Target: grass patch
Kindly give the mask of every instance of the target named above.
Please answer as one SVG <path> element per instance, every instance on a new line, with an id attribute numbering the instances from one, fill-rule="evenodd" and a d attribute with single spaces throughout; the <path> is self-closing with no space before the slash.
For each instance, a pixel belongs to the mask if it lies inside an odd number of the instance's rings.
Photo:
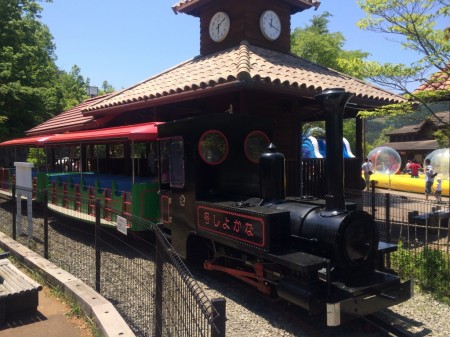
<path id="1" fill-rule="evenodd" d="M 414 250 L 405 249 L 402 242 L 399 242 L 397 251 L 391 254 L 392 267 L 396 270 L 403 279 L 413 277 L 417 286 L 423 291 L 431 294 L 438 300 L 450 305 L 450 255 L 441 250 L 428 247 Z"/>

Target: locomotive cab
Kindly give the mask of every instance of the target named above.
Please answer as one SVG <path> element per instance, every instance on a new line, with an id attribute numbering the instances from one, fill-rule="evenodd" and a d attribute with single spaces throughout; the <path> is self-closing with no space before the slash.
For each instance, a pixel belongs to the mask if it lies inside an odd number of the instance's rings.
<path id="1" fill-rule="evenodd" d="M 198 207 L 198 202 L 214 203 L 227 202 L 231 204 L 245 203 L 247 201 L 258 202 L 260 194 L 259 167 L 259 157 L 269 144 L 269 140 L 272 135 L 272 126 L 269 120 L 255 116 L 231 114 L 212 114 L 158 125 L 160 156 L 160 172 L 161 220 L 166 230 L 170 233 L 173 246 L 182 257 L 187 257 L 186 243 L 190 234 L 197 233 Z M 174 236 L 173 230 L 177 232 Z"/>

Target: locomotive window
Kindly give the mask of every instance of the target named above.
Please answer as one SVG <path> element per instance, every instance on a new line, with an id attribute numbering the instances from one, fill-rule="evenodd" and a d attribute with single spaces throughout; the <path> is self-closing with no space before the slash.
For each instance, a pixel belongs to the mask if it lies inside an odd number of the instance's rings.
<path id="1" fill-rule="evenodd" d="M 169 177 L 169 170 L 170 148 L 170 140 L 162 140 L 160 143 L 160 183 L 163 184 L 168 184 L 170 180 Z"/>
<path id="2" fill-rule="evenodd" d="M 217 165 L 223 162 L 226 158 L 228 154 L 228 143 L 226 137 L 219 131 L 215 130 L 211 130 L 204 133 L 200 139 L 198 145 L 198 150 L 201 158 L 208 164 L 213 165 Z"/>
<path id="3" fill-rule="evenodd" d="M 170 185 L 171 188 L 180 188 L 184 187 L 185 182 L 184 161 L 184 145 L 183 140 L 177 137 L 177 138 L 166 139 L 160 141 L 160 183 L 168 187 Z"/>
<path id="4" fill-rule="evenodd" d="M 247 157 L 251 162 L 255 163 L 259 163 L 259 159 L 261 154 L 266 150 L 269 144 L 269 140 L 267 136 L 264 132 L 260 131 L 253 131 L 246 137 L 244 145 L 244 150 Z"/>
<path id="5" fill-rule="evenodd" d="M 184 145 L 182 140 L 178 140 L 171 143 L 170 150 L 170 187 L 180 188 L 184 187 L 185 180 L 184 167 Z"/>

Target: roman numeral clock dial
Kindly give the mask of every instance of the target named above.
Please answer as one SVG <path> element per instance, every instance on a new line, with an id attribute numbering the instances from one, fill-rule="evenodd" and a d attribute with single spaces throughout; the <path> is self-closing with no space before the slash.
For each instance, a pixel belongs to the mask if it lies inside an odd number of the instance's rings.
<path id="1" fill-rule="evenodd" d="M 281 22 L 278 15 L 273 11 L 271 10 L 267 10 L 262 13 L 262 14 L 260 18 L 260 28 L 262 33 L 265 38 L 271 41 L 275 40 L 280 36 L 281 32 Z"/>

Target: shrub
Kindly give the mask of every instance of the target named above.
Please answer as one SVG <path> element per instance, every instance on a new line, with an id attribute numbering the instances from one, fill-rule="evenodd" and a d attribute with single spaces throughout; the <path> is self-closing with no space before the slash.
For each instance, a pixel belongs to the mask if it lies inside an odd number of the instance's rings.
<path id="1" fill-rule="evenodd" d="M 446 298 L 447 302 L 450 298 L 450 259 L 448 254 L 440 250 L 427 247 L 420 251 L 408 250 L 403 247 L 403 243 L 399 241 L 398 250 L 391 255 L 392 266 L 398 273 L 402 279 L 413 277 L 417 286 L 422 290 L 430 292 L 437 297 L 442 299 Z"/>
<path id="2" fill-rule="evenodd" d="M 402 279 L 406 279 L 411 277 L 415 277 L 415 269 L 416 269 L 414 261 L 414 256 L 411 251 L 407 250 L 408 249 L 403 248 L 403 243 L 400 241 L 398 244 L 398 248 L 396 252 L 392 253 L 391 257 L 391 261 L 393 269 L 396 270 L 399 275 Z"/>

